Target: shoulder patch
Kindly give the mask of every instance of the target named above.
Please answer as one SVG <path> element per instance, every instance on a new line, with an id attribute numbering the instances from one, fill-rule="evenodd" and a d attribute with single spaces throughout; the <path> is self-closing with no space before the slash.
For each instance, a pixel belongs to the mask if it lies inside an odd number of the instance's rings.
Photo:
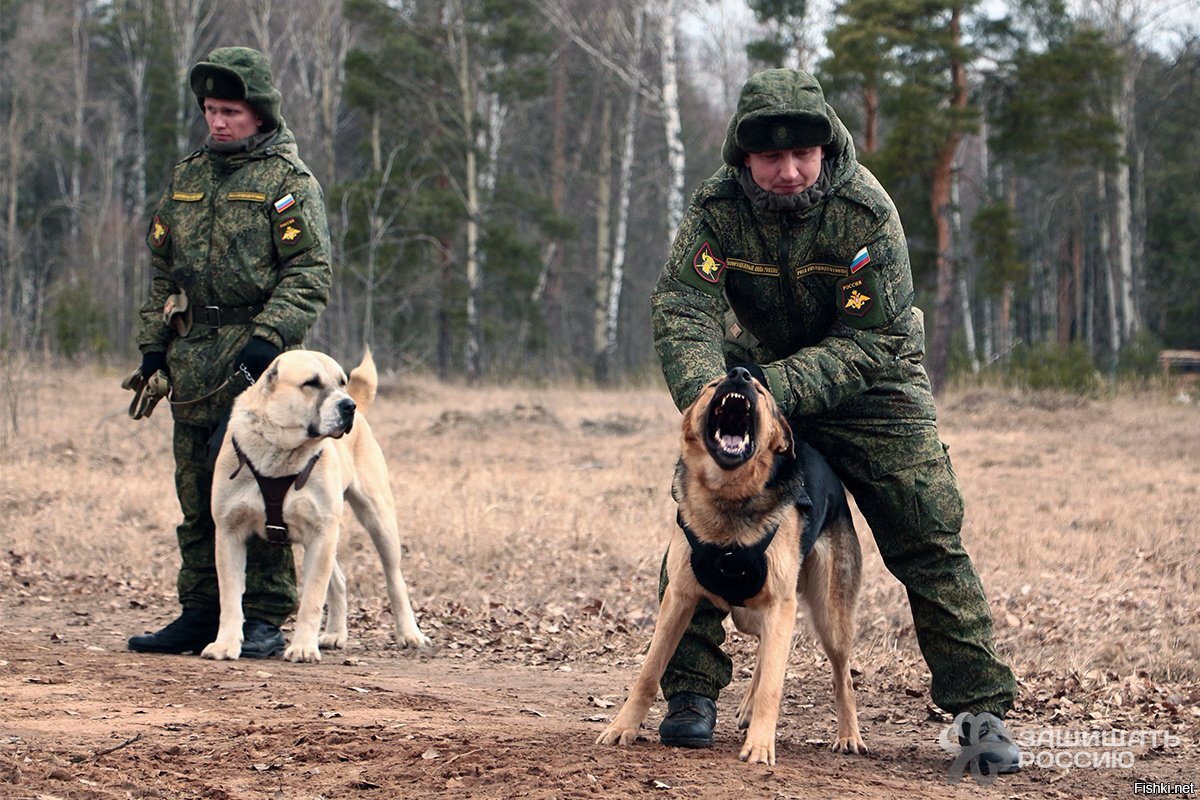
<path id="1" fill-rule="evenodd" d="M 147 243 L 151 251 L 158 255 L 167 257 L 171 255 L 170 244 L 170 225 L 158 215 L 154 215 L 147 236 Z"/>
<path id="2" fill-rule="evenodd" d="M 714 284 L 719 282 L 722 273 L 727 264 L 721 259 L 715 256 L 712 248 L 709 242 L 704 241 L 693 257 L 693 267 L 702 280 Z"/>
<path id="3" fill-rule="evenodd" d="M 281 214 L 288 209 L 295 205 L 295 199 L 292 193 L 288 193 L 274 202 L 274 207 L 277 213 Z"/>
<path id="4" fill-rule="evenodd" d="M 678 268 L 677 278 L 681 282 L 714 296 L 718 295 L 722 292 L 724 276 L 727 264 L 721 256 L 719 245 L 711 232 L 701 228 L 702 235 L 698 237 L 687 258 Z"/>
<path id="5" fill-rule="evenodd" d="M 277 248 L 282 256 L 287 257 L 303 252 L 315 244 L 315 239 L 307 223 L 302 216 L 297 215 L 285 217 L 274 224 L 274 231 Z"/>
<path id="6" fill-rule="evenodd" d="M 858 329 L 870 328 L 881 324 L 884 308 L 880 300 L 874 272 L 861 273 L 863 274 L 849 275 L 838 282 L 836 295 L 839 306 L 838 311 L 839 316 L 848 326 Z"/>

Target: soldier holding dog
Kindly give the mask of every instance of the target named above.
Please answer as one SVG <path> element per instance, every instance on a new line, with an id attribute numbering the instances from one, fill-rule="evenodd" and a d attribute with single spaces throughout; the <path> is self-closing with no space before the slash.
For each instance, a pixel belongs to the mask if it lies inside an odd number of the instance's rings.
<path id="1" fill-rule="evenodd" d="M 170 380 L 176 490 L 184 518 L 176 530 L 181 559 L 177 585 L 182 614 L 161 630 L 129 639 L 131 651 L 169 653 L 198 652 L 217 637 L 219 596 L 214 556 L 214 526 L 209 506 L 212 482 L 210 443 L 219 433 L 236 396 L 258 377 L 281 351 L 299 345 L 327 303 L 331 278 L 329 238 L 322 189 L 298 155 L 294 137 L 280 115 L 281 95 L 274 84 L 267 56 L 247 47 L 222 47 L 194 66 L 188 80 L 210 131 L 203 147 L 179 163 L 152 219 L 147 241 L 152 257 L 153 275 L 137 338 L 143 361 L 125 385 L 138 392 L 137 415 L 149 414 L 155 399 L 143 396 L 146 389 Z M 284 641 L 279 626 L 295 609 L 297 597 L 292 551 L 253 537 L 249 545 L 242 656 L 265 658 L 283 651 Z"/>
<path id="2" fill-rule="evenodd" d="M 873 532 L 885 564 L 907 589 L 919 645 L 932 674 L 931 699 L 950 713 L 970 712 L 990 771 L 1015 771 L 1020 755 L 1000 720 L 1015 700 L 1016 679 L 994 650 L 990 611 L 974 567 L 960 540 L 963 500 L 945 448 L 938 436 L 934 399 L 922 361 L 924 348 L 922 315 L 912 304 L 914 292 L 906 240 L 896 208 L 876 179 L 856 161 L 852 140 L 811 75 L 795 70 L 772 70 L 752 76 L 742 89 L 723 144 L 723 165 L 695 194 L 653 295 L 654 339 L 676 406 L 687 409 L 708 382 L 736 364 L 746 366 L 771 392 L 797 435 L 824 455 L 856 501 Z M 716 719 L 716 697 L 731 680 L 731 660 L 722 650 L 724 612 L 705 602 L 696 612 L 660 683 L 669 710 L 659 729 L 664 745 L 710 747 Z"/>

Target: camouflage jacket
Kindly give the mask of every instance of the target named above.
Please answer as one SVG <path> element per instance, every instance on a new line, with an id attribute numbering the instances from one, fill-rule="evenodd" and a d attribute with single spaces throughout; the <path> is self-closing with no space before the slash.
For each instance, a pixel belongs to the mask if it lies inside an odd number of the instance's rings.
<path id="1" fill-rule="evenodd" d="M 138 344 L 142 352 L 167 352 L 174 401 L 183 403 L 207 396 L 233 375 L 235 355 L 255 335 L 283 349 L 299 345 L 327 303 L 331 279 L 330 246 L 322 189 L 299 157 L 291 132 L 282 123 L 276 135 L 253 151 L 225 156 L 204 148 L 179 163 L 153 217 L 147 239 L 154 266 L 150 296 L 142 308 Z M 176 420 L 207 425 L 219 419 L 242 387 L 232 385 L 199 403 L 172 406 Z M 182 290 L 187 296 L 194 323 L 185 337 L 165 321 L 163 312 L 169 298 Z M 244 323 L 211 327 L 211 306 L 248 316 Z"/>
<path id="2" fill-rule="evenodd" d="M 825 148 L 831 186 L 821 200 L 801 211 L 766 211 L 751 201 L 739 180 L 740 168 L 724 165 L 695 192 L 652 297 L 653 333 L 668 386 L 679 409 L 689 406 L 707 382 L 737 363 L 761 364 L 781 409 L 793 418 L 835 412 L 856 418 L 933 420 L 935 408 L 921 361 L 924 348 L 921 314 L 912 306 L 913 286 L 905 236 L 893 202 L 871 173 L 857 162 L 849 133 L 826 104 L 833 129 L 833 142 Z"/>

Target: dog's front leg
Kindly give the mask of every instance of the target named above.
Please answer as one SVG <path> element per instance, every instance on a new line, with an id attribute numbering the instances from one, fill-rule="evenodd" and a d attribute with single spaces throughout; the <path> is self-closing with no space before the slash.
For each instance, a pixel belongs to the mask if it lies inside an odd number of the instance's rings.
<path id="1" fill-rule="evenodd" d="M 217 660 L 235 660 L 239 658 L 243 639 L 243 618 L 242 600 L 245 588 L 246 559 L 247 551 L 246 540 L 242 534 L 231 531 L 228 526 L 218 522 L 215 533 L 214 549 L 218 580 L 220 611 L 217 639 L 205 647 L 201 653 L 202 657 Z"/>
<path id="2" fill-rule="evenodd" d="M 638 731 L 658 691 L 658 683 L 689 622 L 697 604 L 697 597 L 683 597 L 675 588 L 676 581 L 671 581 L 666 588 L 650 646 L 640 673 L 628 699 L 612 722 L 596 740 L 596 744 L 621 745 L 631 744 L 636 738 Z"/>
<path id="3" fill-rule="evenodd" d="M 292 638 L 283 654 L 285 660 L 296 662 L 319 662 L 321 658 L 319 648 L 319 633 L 322 613 L 335 559 L 339 520 L 331 520 L 326 530 L 316 532 L 306 541 L 304 549 L 303 574 L 299 606 Z"/>
<path id="4" fill-rule="evenodd" d="M 750 722 L 745 741 L 739 755 L 739 759 L 753 763 L 775 764 L 775 734 L 782 696 L 782 688 L 796 620 L 797 602 L 795 595 L 779 600 L 766 612 L 762 627 L 756 670 L 752 683 L 754 689 Z"/>

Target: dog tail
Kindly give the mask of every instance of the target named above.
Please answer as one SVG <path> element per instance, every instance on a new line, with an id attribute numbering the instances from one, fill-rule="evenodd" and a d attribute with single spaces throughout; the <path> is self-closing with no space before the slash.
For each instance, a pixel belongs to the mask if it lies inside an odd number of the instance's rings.
<path id="1" fill-rule="evenodd" d="M 358 413 L 365 414 L 375 398 L 378 384 L 378 376 L 376 366 L 369 347 L 366 347 L 363 357 L 359 365 L 350 372 L 348 392 L 356 404 Z"/>

